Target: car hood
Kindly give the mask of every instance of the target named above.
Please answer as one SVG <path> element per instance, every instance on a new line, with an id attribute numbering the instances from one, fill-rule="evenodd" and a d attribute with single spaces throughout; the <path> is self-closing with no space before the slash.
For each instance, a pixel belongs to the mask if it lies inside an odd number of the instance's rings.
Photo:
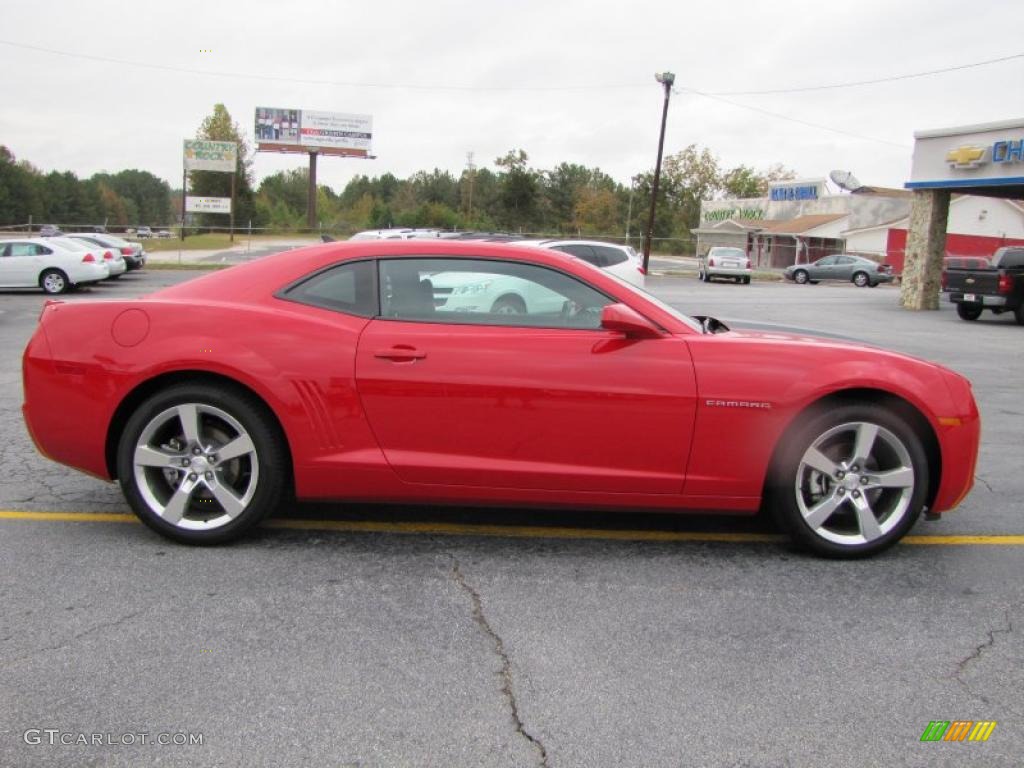
<path id="1" fill-rule="evenodd" d="M 837 342 L 859 346 L 879 348 L 875 344 L 861 339 L 820 330 L 732 318 L 718 319 L 731 331 L 744 337 L 757 338 L 769 338 L 797 342 L 824 342 L 833 343 Z"/>

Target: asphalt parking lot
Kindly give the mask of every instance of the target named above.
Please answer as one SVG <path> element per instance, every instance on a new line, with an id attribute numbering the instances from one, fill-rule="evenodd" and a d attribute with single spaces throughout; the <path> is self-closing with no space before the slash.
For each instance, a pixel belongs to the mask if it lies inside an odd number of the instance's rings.
<path id="1" fill-rule="evenodd" d="M 794 326 L 852 337 L 943 363 L 972 379 L 984 422 L 976 488 L 958 509 L 937 522 L 919 522 L 909 542 L 864 562 L 823 562 L 791 551 L 764 522 L 576 513 L 304 506 L 283 511 L 254 537 L 234 546 L 204 549 L 174 546 L 131 521 L 117 488 L 49 462 L 37 455 L 21 422 L 20 356 L 44 300 L 40 294 L 0 292 L 0 685 L 0 765 L 662 766 L 1019 765 L 1024 745 L 1024 607 L 1024 440 L 1024 329 L 1006 317 L 963 323 L 946 303 L 939 312 L 913 313 L 898 309 L 896 288 L 857 289 L 847 285 L 709 284 L 686 278 L 651 278 L 649 289 L 685 311 L 731 321 Z M 70 301 L 135 295 L 194 276 L 191 272 L 150 271 L 68 297 Z M 998 721 L 985 743 L 922 743 L 922 731 L 933 720 Z M 201 736 L 202 744 L 141 744 L 140 734 Z M 102 744 L 74 744 L 80 735 L 102 734 Z"/>

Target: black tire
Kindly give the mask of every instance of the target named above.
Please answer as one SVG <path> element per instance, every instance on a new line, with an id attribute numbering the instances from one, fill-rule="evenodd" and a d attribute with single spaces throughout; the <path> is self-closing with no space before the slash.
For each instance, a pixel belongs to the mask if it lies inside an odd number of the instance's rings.
<path id="1" fill-rule="evenodd" d="M 922 511 L 929 484 L 929 467 L 921 439 L 907 422 L 895 412 L 870 402 L 856 402 L 808 415 L 798 427 L 784 438 L 769 478 L 769 503 L 779 525 L 801 547 L 822 556 L 833 558 L 858 558 L 876 554 L 892 546 L 910 530 Z M 858 466 L 852 447 L 860 433 L 854 425 L 879 428 L 865 466 Z M 803 462 L 810 448 L 818 446 L 834 468 L 844 471 L 826 475 Z M 906 487 L 884 487 L 872 485 L 882 472 L 913 469 Z M 869 535 L 864 533 L 864 525 L 855 509 L 855 496 L 862 505 L 866 501 L 877 526 Z M 824 510 L 824 518 L 814 519 L 816 509 Z"/>
<path id="2" fill-rule="evenodd" d="M 70 290 L 72 286 L 67 276 L 62 270 L 56 269 L 47 269 L 40 274 L 39 281 L 40 288 L 46 293 L 52 295 L 56 295 L 64 293 Z"/>
<path id="3" fill-rule="evenodd" d="M 743 284 L 749 285 L 751 282 L 751 276 L 747 276 L 742 279 Z"/>
<path id="4" fill-rule="evenodd" d="M 809 273 L 805 270 L 801 269 L 797 270 L 793 273 L 793 279 L 795 283 L 803 285 L 809 282 Z"/>
<path id="5" fill-rule="evenodd" d="M 527 309 L 525 303 L 522 298 L 516 295 L 506 295 L 498 298 L 491 307 L 491 313 L 496 314 L 526 314 Z"/>
<path id="6" fill-rule="evenodd" d="M 1017 324 L 1024 325 L 1024 304 L 1021 304 L 1014 309 L 1015 320 Z"/>
<path id="7" fill-rule="evenodd" d="M 182 543 L 201 545 L 219 544 L 241 537 L 280 506 L 286 492 L 290 475 L 285 438 L 272 415 L 257 398 L 239 389 L 200 383 L 182 383 L 156 393 L 143 402 L 128 419 L 118 444 L 117 465 L 119 481 L 126 500 L 143 523 L 161 535 Z M 201 442 L 217 462 L 216 452 L 232 440 L 230 423 L 220 418 L 218 411 L 236 422 L 251 441 L 253 452 L 201 467 L 181 428 L 185 421 L 173 416 L 144 443 L 153 446 L 159 440 L 175 441 L 181 439 L 171 450 L 166 444 L 158 446 L 171 455 L 179 454 L 193 462 L 190 469 L 150 466 L 140 469 L 146 488 L 140 487 L 135 459 L 136 447 L 146 431 L 172 409 L 189 403 L 211 411 L 197 415 L 195 421 Z M 180 523 L 169 522 L 150 505 L 147 494 L 167 512 L 186 478 L 194 481 L 195 490 L 183 495 L 187 500 Z M 235 495 L 242 484 L 247 486 L 238 510 L 232 517 L 217 498 L 213 484 Z M 209 482 L 197 476 L 204 469 L 205 478 L 214 477 Z M 177 485 L 166 476 L 176 474 Z M 157 494 L 163 495 L 168 501 L 161 501 Z"/>
<path id="8" fill-rule="evenodd" d="M 983 309 L 982 305 L 960 302 L 956 304 L 958 317 L 963 320 L 968 321 L 976 321 L 981 316 Z"/>
<path id="9" fill-rule="evenodd" d="M 867 287 L 870 283 L 870 276 L 865 272 L 859 271 L 852 274 L 851 282 L 858 287 Z"/>

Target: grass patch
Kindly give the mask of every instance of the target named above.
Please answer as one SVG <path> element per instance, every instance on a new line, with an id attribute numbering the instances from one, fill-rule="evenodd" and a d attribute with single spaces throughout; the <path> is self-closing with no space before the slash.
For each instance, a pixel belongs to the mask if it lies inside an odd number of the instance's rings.
<path id="1" fill-rule="evenodd" d="M 211 271 L 225 269 L 236 265 L 232 264 L 188 262 L 181 263 L 174 262 L 147 261 L 145 268 L 155 270 L 182 271 Z"/>

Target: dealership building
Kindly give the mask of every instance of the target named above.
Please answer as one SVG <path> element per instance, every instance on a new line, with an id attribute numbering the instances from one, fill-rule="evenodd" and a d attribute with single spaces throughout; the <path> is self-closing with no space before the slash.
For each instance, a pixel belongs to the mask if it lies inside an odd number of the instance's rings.
<path id="1" fill-rule="evenodd" d="M 990 255 L 1001 245 L 1024 245 L 1024 120 L 916 133 L 911 179 L 902 190 L 861 185 L 849 174 L 831 174 L 843 187 L 818 178 L 773 183 L 766 198 L 702 201 L 700 226 L 695 231 L 698 255 L 704 255 L 711 246 L 724 245 L 742 248 L 759 268 L 777 268 L 810 261 L 831 253 L 851 252 L 874 256 L 892 264 L 896 273 L 902 273 L 911 232 L 912 208 L 937 202 L 941 210 L 932 212 L 933 228 L 943 223 L 944 243 L 929 246 L 949 255 Z"/>

